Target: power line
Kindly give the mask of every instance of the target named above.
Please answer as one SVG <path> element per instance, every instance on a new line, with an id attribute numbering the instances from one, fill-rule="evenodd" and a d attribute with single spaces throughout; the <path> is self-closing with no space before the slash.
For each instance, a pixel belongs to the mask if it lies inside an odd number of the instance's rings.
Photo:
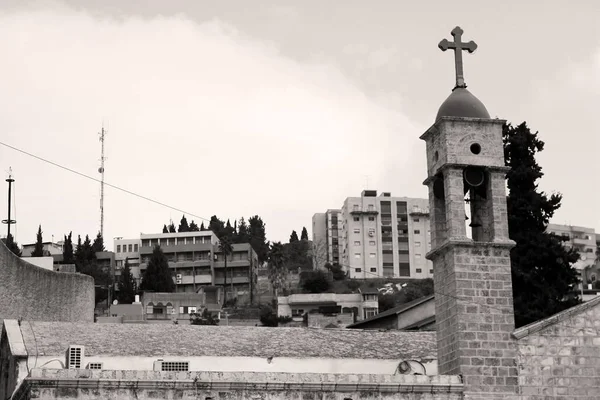
<path id="1" fill-rule="evenodd" d="M 104 182 L 104 185 L 123 192 L 168 208 L 196 218 L 202 220 L 210 222 L 210 219 L 205 218 L 186 211 L 176 207 L 171 206 L 165 203 L 134 192 L 106 182 Z M 11 149 L 39 160 L 70 172 L 83 177 L 102 184 L 102 181 L 93 177 L 80 172 L 65 166 L 41 157 L 0 141 L 0 144 Z"/>

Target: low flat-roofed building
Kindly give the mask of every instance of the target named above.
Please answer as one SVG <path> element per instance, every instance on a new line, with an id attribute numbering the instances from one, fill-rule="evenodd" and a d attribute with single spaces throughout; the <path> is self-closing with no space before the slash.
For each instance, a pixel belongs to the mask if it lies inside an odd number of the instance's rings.
<path id="1" fill-rule="evenodd" d="M 428 393 L 443 390 L 445 396 L 454 391 L 460 393 L 462 385 L 458 376 L 426 376 L 437 374 L 435 334 L 422 332 L 302 329 L 293 328 L 243 327 L 181 325 L 64 323 L 5 320 L 0 346 L 2 357 L 0 361 L 8 370 L 0 378 L 0 395 L 6 399 L 13 393 L 26 399 L 33 393 L 41 399 L 78 397 L 85 393 L 88 399 L 115 398 L 123 399 L 174 398 L 186 393 L 194 398 L 217 395 L 221 399 L 228 391 L 233 398 L 250 398 L 250 394 L 270 393 L 273 399 L 289 398 L 290 393 L 325 391 L 337 393 L 379 392 L 392 393 Z M 422 377 L 398 371 L 399 363 L 406 360 Z M 251 391 L 240 397 L 240 390 Z M 94 388 L 88 387 L 93 380 Z M 459 397 L 444 397 L 453 400 Z"/>
<path id="2" fill-rule="evenodd" d="M 347 326 L 347 328 L 354 329 L 385 329 L 408 330 L 435 330 L 435 300 L 434 295 L 429 295 L 412 301 L 390 309 L 371 317 Z"/>

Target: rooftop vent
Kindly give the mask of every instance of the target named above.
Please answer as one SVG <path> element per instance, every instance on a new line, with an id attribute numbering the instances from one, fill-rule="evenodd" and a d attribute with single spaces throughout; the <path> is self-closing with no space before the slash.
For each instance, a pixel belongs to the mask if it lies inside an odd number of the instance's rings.
<path id="1" fill-rule="evenodd" d="M 99 362 L 91 362 L 87 364 L 87 369 L 100 370 L 102 369 L 103 363 Z"/>
<path id="2" fill-rule="evenodd" d="M 82 368 L 83 361 L 84 357 L 84 346 L 76 345 L 70 345 L 67 351 L 67 369 L 78 369 Z"/>
<path id="3" fill-rule="evenodd" d="M 154 363 L 154 371 L 178 372 L 185 372 L 189 371 L 189 361 L 165 361 L 159 360 Z"/>

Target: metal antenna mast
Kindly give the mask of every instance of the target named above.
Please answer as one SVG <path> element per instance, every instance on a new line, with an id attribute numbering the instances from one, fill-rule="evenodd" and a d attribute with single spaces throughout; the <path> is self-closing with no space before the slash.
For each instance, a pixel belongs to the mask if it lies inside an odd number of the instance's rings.
<path id="1" fill-rule="evenodd" d="M 2 221 L 3 224 L 7 224 L 8 226 L 7 239 L 7 245 L 9 244 L 8 241 L 10 240 L 11 234 L 11 224 L 15 224 L 16 222 L 17 221 L 11 219 L 11 196 L 12 182 L 13 184 L 14 180 L 12 177 L 12 169 L 9 169 L 9 176 L 7 180 L 6 178 L 6 182 L 8 182 L 8 219 Z"/>
<path id="2" fill-rule="evenodd" d="M 100 137 L 99 139 L 101 143 L 101 156 L 100 161 L 101 163 L 98 171 L 101 175 L 101 184 L 100 207 L 100 235 L 104 238 L 103 232 L 104 224 L 104 170 L 105 172 L 104 164 L 105 160 L 104 151 L 104 144 L 106 131 L 102 125 L 102 131 L 99 133 Z"/>

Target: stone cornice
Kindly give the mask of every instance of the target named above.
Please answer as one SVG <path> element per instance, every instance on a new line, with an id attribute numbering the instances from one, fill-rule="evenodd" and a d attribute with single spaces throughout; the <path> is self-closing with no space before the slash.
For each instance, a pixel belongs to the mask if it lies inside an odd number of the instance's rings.
<path id="1" fill-rule="evenodd" d="M 457 169 L 463 169 L 469 167 L 474 167 L 483 168 L 489 172 L 497 172 L 508 173 L 512 168 L 505 166 L 484 166 L 469 164 L 449 163 L 445 163 L 436 169 L 437 173 L 446 171 L 445 170 L 454 168 Z M 423 182 L 423 185 L 428 185 L 435 177 L 435 175 L 427 177 Z"/>
<path id="2" fill-rule="evenodd" d="M 459 247 L 467 247 L 472 248 L 476 247 L 493 248 L 509 249 L 513 248 L 517 244 L 512 240 L 493 242 L 477 242 L 467 238 L 452 238 L 447 240 L 440 246 L 432 250 L 425 255 L 426 259 L 431 260 L 441 254 L 452 248 Z"/>
<path id="3" fill-rule="evenodd" d="M 475 122 L 479 123 L 483 122 L 495 124 L 505 124 L 506 120 L 494 118 L 494 119 L 473 118 L 469 117 L 452 117 L 444 116 L 439 119 L 429 128 L 420 136 L 420 139 L 427 140 L 429 136 L 433 135 L 433 134 L 437 133 L 439 125 L 444 121 L 469 122 Z"/>

